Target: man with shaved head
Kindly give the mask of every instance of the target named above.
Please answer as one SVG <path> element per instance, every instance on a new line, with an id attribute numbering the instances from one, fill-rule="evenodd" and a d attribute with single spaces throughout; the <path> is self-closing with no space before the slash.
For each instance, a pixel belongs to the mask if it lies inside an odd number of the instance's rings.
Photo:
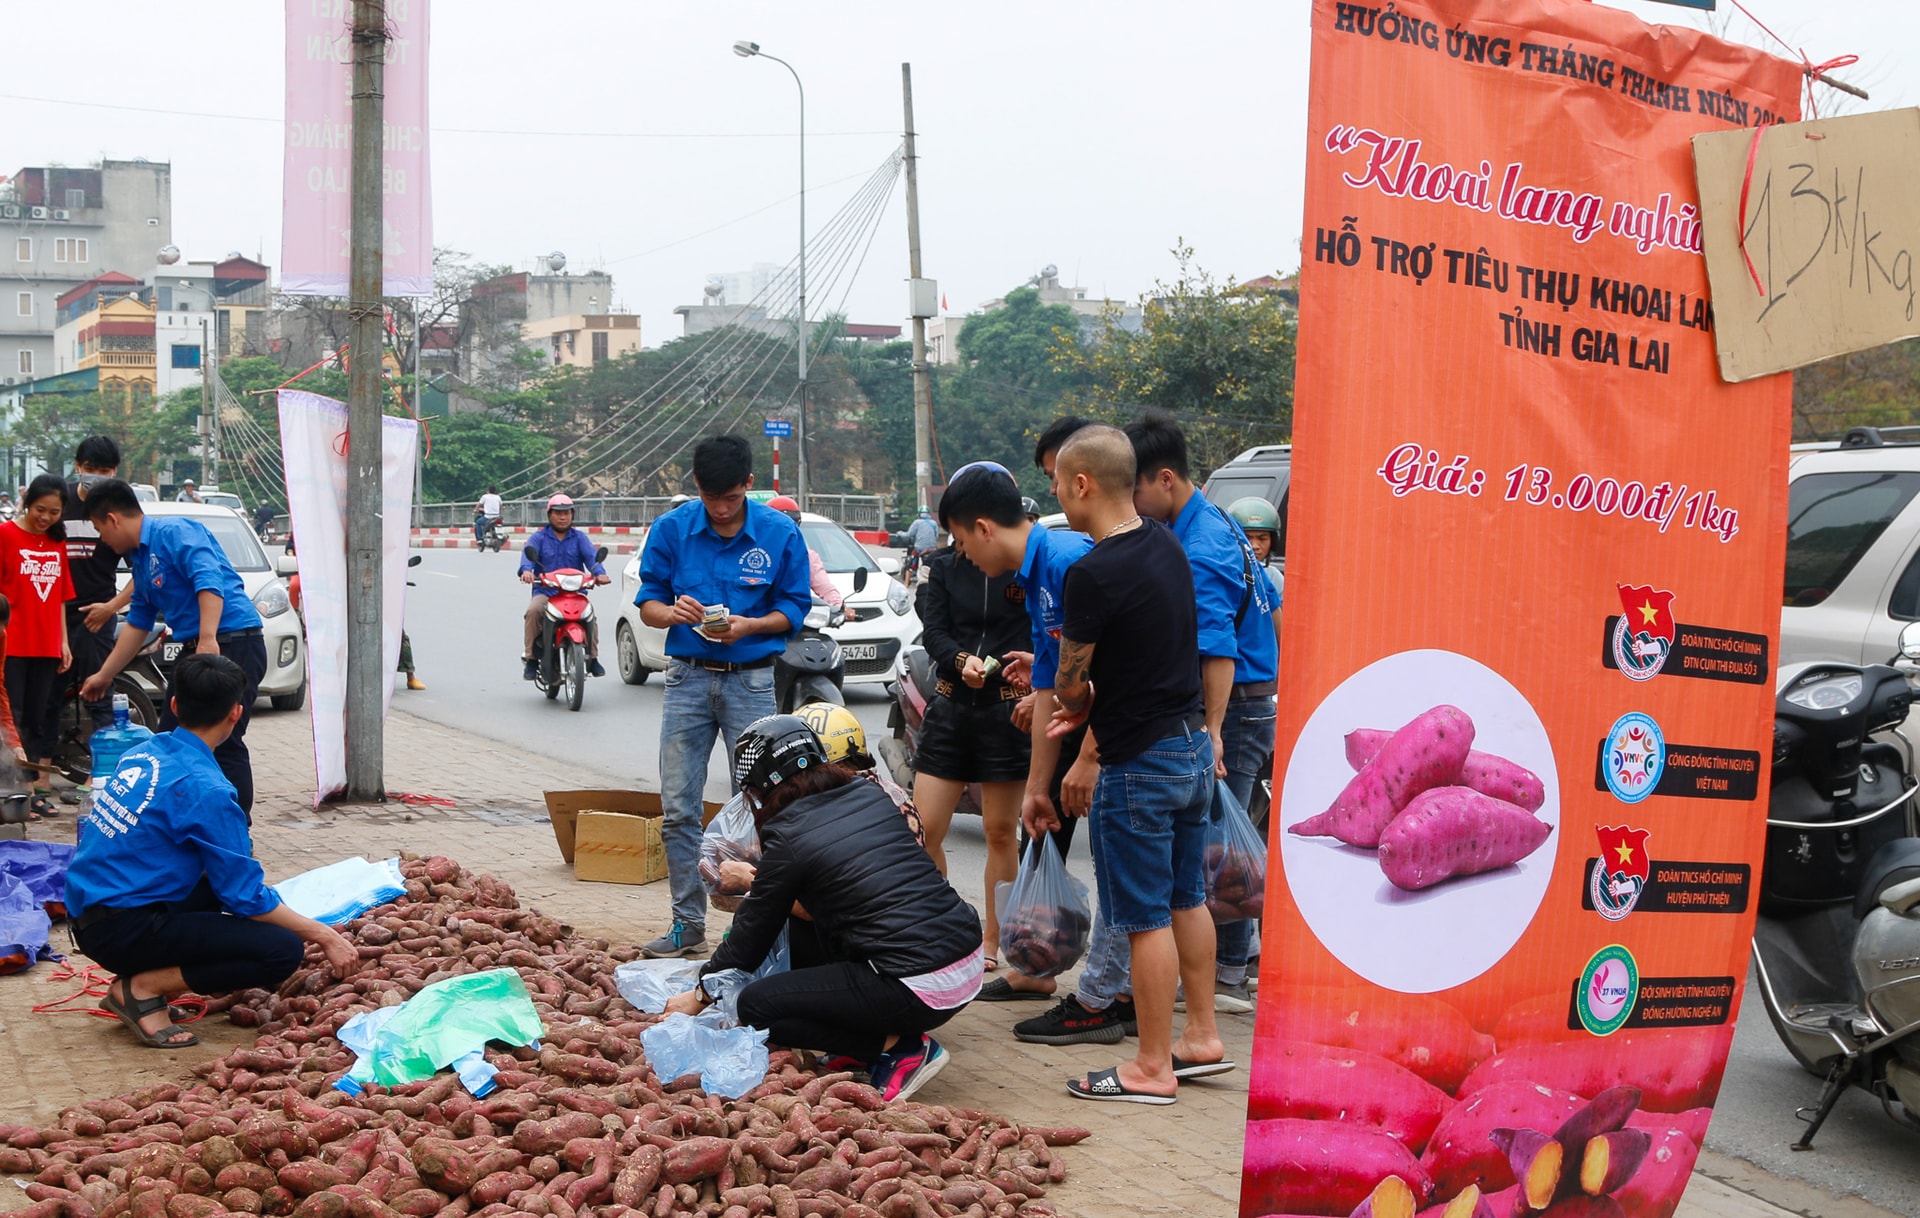
<path id="1" fill-rule="evenodd" d="M 1093 792 L 1090 822 L 1101 918 L 1107 933 L 1127 937 L 1140 1049 L 1132 1060 L 1066 1084 L 1078 1098 L 1149 1104 L 1174 1103 L 1179 1080 L 1229 1072 L 1213 1011 L 1215 930 L 1205 904 L 1203 863 L 1214 763 L 1203 707 L 1194 582 L 1181 544 L 1162 523 L 1143 519 L 1134 509 L 1135 461 L 1132 442 L 1118 429 L 1092 424 L 1073 433 L 1058 449 L 1054 483 L 1070 525 L 1094 538 L 1095 546 L 1067 571 L 1052 733 L 1063 734 L 1085 724 L 1097 745 L 1100 773 Z M 1172 1028 L 1176 987 L 1185 980 L 1187 1020 L 1177 1043 Z M 1053 828 L 1053 813 L 1036 805 L 1025 812 L 1029 834 Z"/>

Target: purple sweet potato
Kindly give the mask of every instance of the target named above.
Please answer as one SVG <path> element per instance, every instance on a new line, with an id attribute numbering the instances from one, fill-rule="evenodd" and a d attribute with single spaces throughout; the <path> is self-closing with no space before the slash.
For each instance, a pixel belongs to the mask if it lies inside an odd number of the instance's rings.
<path id="1" fill-rule="evenodd" d="M 1453 1102 L 1449 1095 L 1403 1067 L 1360 1050 L 1293 1042 L 1272 1045 L 1267 1067 L 1255 1077 L 1249 1097 L 1248 1116 L 1252 1119 L 1286 1118 L 1341 1121 L 1377 1128 L 1394 1136 L 1419 1154 Z"/>
<path id="2" fill-rule="evenodd" d="M 1669 1130 L 1653 1136 L 1650 1146 L 1630 1179 L 1616 1189 L 1613 1195 L 1626 1212 L 1638 1218 L 1671 1218 L 1689 1181 L 1699 1148 L 1686 1134 L 1677 1130 Z"/>
<path id="3" fill-rule="evenodd" d="M 1492 797 L 1504 800 L 1531 811 L 1536 811 L 1545 803 L 1544 785 L 1536 774 L 1517 763 L 1493 754 L 1470 750 L 1456 779 L 1449 780 L 1455 784 L 1470 787 Z M 1347 761 L 1356 772 L 1362 769 L 1376 754 L 1393 733 L 1383 729 L 1361 728 L 1348 733 L 1344 742 Z"/>
<path id="4" fill-rule="evenodd" d="M 1425 1170 L 1400 1141 L 1380 1131 L 1337 1122 L 1280 1119 L 1248 1121 L 1241 1212 L 1244 1218 L 1277 1213 L 1348 1215 L 1368 1199 L 1385 1178 L 1395 1175 L 1409 1187 L 1416 1208 L 1432 1191 Z"/>
<path id="5" fill-rule="evenodd" d="M 1496 1084 L 1461 1101 L 1444 1117 L 1427 1144 L 1421 1160 L 1442 1195 L 1454 1195 L 1475 1184 L 1488 1193 L 1508 1188 L 1516 1183 L 1507 1154 L 1496 1147 L 1491 1137 L 1496 1128 L 1556 1129 L 1586 1105 L 1578 1095 L 1525 1081 L 1515 1081 Z"/>
<path id="6" fill-rule="evenodd" d="M 1289 832 L 1304 836 L 1333 836 L 1344 843 L 1369 849 L 1379 846 L 1381 834 L 1400 812 L 1422 791 L 1454 781 L 1460 773 L 1474 737 L 1474 725 L 1465 712 L 1455 707 L 1440 704 L 1392 734 L 1371 761 L 1354 776 L 1326 812 L 1291 826 Z"/>
<path id="7" fill-rule="evenodd" d="M 1532 1081 L 1584 1095 L 1593 1095 L 1628 1082 L 1642 1088 L 1641 1108 L 1654 1112 L 1682 1114 L 1692 1109 L 1711 1106 L 1719 1088 L 1732 1035 L 1731 1025 L 1717 1028 L 1630 1030 L 1609 1037 L 1566 1042 L 1524 1044 L 1481 1062 L 1456 1091 L 1463 1099 L 1497 1083 Z"/>
<path id="8" fill-rule="evenodd" d="M 1539 848 L 1551 833 L 1551 827 L 1522 808 L 1462 786 L 1446 786 L 1430 789 L 1415 797 L 1381 834 L 1378 842 L 1380 867 L 1390 881 L 1403 890 L 1418 891 L 1451 879 L 1493 871 L 1522 860 Z"/>

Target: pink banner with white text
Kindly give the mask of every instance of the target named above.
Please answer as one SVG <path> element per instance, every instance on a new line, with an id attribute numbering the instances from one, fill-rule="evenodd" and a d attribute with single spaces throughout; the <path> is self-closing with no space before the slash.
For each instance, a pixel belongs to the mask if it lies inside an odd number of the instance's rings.
<path id="1" fill-rule="evenodd" d="M 348 0 L 286 0 L 286 143 L 284 164 L 281 290 L 289 294 L 348 295 L 351 181 L 352 5 Z M 383 296 L 422 297 L 432 292 L 432 245 L 427 80 L 429 0 L 387 0 L 383 124 Z"/>

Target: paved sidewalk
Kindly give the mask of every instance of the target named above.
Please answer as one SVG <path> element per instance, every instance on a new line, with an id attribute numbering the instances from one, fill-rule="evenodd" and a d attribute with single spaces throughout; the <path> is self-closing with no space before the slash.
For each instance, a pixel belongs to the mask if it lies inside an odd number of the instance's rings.
<path id="1" fill-rule="evenodd" d="M 576 882 L 560 858 L 544 809 L 542 790 L 621 785 L 616 781 L 396 711 L 386 729 L 389 791 L 453 800 L 455 807 L 403 802 L 316 810 L 311 806 L 311 736 L 304 714 L 262 714 L 249 731 L 259 793 L 254 826 L 255 845 L 271 879 L 360 853 L 376 859 L 405 849 L 448 855 L 511 883 L 522 903 L 561 917 L 582 932 L 628 942 L 649 939 L 666 927 L 669 899 L 664 882 L 639 887 Z M 1045 1009 L 1039 1003 L 974 1004 L 940 1032 L 954 1062 L 921 1099 L 999 1111 L 1025 1123 L 1085 1125 L 1095 1137 L 1068 1152 L 1070 1179 L 1048 1195 L 1066 1213 L 1089 1218 L 1178 1214 L 1190 1218 L 1232 1218 L 1236 1214 L 1247 1073 L 1187 1086 L 1172 1108 L 1088 1104 L 1068 1098 L 1063 1081 L 1074 1073 L 1114 1064 L 1125 1046 L 1050 1047 L 1019 1044 L 1007 1030 L 1013 1022 Z M 192 1064 L 252 1038 L 218 1018 L 198 1026 L 203 1045 L 174 1053 L 138 1049 L 109 1021 L 78 1016 L 33 1014 L 30 1007 L 64 996 L 75 987 L 52 982 L 53 966 L 45 965 L 0 983 L 0 1120 L 50 1119 L 70 1103 L 158 1081 L 179 1081 Z M 1790 1212 L 1843 1218 L 1881 1218 L 1882 1212 L 1813 1194 L 1775 1192 L 1777 1182 L 1734 1160 L 1708 1158 L 1679 1212 L 1685 1218 L 1777 1218 Z M 1230 1056 L 1244 1066 L 1250 1061 L 1252 1017 L 1224 1016 L 1221 1021 Z M 56 829 L 36 825 L 34 835 L 72 841 L 74 819 L 64 816 Z M 24 1205 L 24 1194 L 0 1190 L 0 1212 Z"/>

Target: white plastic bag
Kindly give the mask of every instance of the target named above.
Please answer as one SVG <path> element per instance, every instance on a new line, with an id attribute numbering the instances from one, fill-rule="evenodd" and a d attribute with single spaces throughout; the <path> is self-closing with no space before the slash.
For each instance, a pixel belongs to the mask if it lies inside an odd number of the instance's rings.
<path id="1" fill-rule="evenodd" d="M 677 958 L 635 960 L 616 966 L 614 976 L 616 988 L 622 998 L 637 1009 L 649 1014 L 661 1014 L 670 999 L 693 988 L 700 978 L 701 961 Z"/>
<path id="2" fill-rule="evenodd" d="M 735 794 L 709 824 L 703 835 L 698 867 L 712 907 L 727 912 L 737 912 L 748 888 L 729 878 L 723 878 L 721 864 L 727 862 L 739 862 L 757 866 L 762 853 L 756 825 L 742 795 Z"/>
<path id="3" fill-rule="evenodd" d="M 748 1092 L 764 1080 L 769 1062 L 766 1031 L 747 1027 L 717 1028 L 707 1022 L 678 1013 L 642 1031 L 642 1046 L 656 1076 L 664 1083 L 698 1072 L 703 1090 L 710 1096 L 733 1098 Z"/>
<path id="4" fill-rule="evenodd" d="M 406 892 L 398 857 L 375 863 L 357 857 L 304 872 L 273 885 L 281 900 L 291 909 L 326 925 L 339 926 L 382 904 L 395 900 Z"/>
<path id="5" fill-rule="evenodd" d="M 1013 882 L 996 885 L 997 910 L 1001 927 L 1000 956 L 1018 970 L 1032 977 L 1057 977 L 1072 968 L 1086 951 L 1090 937 L 1092 912 L 1085 884 L 1070 875 L 1051 833 L 1032 840 Z"/>

